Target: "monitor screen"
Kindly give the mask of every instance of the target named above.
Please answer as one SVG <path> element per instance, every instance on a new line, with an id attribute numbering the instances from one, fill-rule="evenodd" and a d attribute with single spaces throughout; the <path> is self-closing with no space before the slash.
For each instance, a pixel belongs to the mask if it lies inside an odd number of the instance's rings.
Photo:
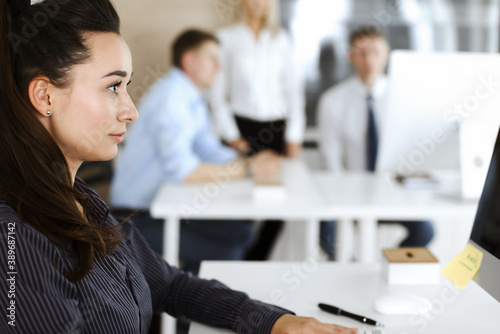
<path id="1" fill-rule="evenodd" d="M 463 52 L 445 53 L 426 53 L 404 50 L 394 50 L 391 54 L 388 70 L 388 84 L 385 106 L 380 115 L 380 143 L 377 161 L 377 171 L 402 174 L 408 176 L 415 172 L 430 172 L 444 170 L 460 170 L 462 162 L 459 126 L 465 121 L 470 122 L 474 120 L 482 123 L 483 130 L 470 138 L 466 142 L 486 150 L 485 160 L 490 159 L 500 120 L 500 95 L 496 92 L 471 104 L 472 100 L 476 101 L 476 93 L 485 93 L 484 80 L 492 80 L 496 82 L 500 81 L 500 54 L 492 54 Z M 481 143 L 486 135 L 491 138 L 492 146 L 485 149 Z M 479 183 L 484 182 L 485 169 Z M 476 199 L 482 190 L 478 189 Z"/>
<path id="2" fill-rule="evenodd" d="M 500 171 L 499 167 L 500 161 L 500 134 L 499 132 L 493 154 L 476 215 L 470 238 L 472 244 L 481 250 L 484 254 L 479 273 L 475 279 L 477 283 L 491 295 L 500 301 Z"/>

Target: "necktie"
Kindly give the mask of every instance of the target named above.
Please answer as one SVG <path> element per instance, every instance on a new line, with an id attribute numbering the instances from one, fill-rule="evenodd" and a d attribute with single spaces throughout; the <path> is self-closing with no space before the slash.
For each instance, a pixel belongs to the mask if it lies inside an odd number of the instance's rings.
<path id="1" fill-rule="evenodd" d="M 367 170 L 374 173 L 376 163 L 378 148 L 378 135 L 373 105 L 374 103 L 372 95 L 369 93 L 367 97 L 368 115 L 367 138 Z"/>

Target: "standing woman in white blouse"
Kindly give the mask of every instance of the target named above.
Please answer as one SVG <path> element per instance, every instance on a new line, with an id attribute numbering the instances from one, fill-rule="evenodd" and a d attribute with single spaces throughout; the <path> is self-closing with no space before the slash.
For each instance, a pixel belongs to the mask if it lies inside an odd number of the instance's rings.
<path id="1" fill-rule="evenodd" d="M 304 94 L 296 74 L 293 62 L 292 44 L 289 36 L 279 25 L 278 4 L 277 0 L 243 0 L 237 10 L 235 25 L 219 30 L 217 34 L 221 43 L 221 56 L 222 68 L 212 92 L 211 104 L 218 133 L 229 145 L 243 153 L 251 155 L 268 148 L 293 159 L 300 155 L 305 125 L 304 104 Z"/>
<path id="2" fill-rule="evenodd" d="M 244 154 L 251 155 L 267 149 L 290 158 L 296 158 L 300 155 L 305 125 L 304 104 L 303 92 L 296 76 L 294 67 L 291 41 L 288 35 L 279 25 L 278 0 L 242 0 L 236 11 L 235 24 L 217 32 L 221 47 L 221 70 L 212 91 L 211 104 L 217 132 L 227 144 Z M 260 231 L 257 242 L 247 255 L 248 260 L 267 260 L 273 244 L 283 224 L 281 221 L 266 221 Z"/>

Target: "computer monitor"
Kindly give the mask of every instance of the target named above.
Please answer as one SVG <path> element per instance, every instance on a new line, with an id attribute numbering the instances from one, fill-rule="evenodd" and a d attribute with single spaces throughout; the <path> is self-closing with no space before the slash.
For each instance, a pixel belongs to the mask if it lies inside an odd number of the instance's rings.
<path id="1" fill-rule="evenodd" d="M 500 302 L 500 168 L 500 131 L 495 146 L 481 197 L 479 203 L 469 242 L 484 253 L 480 269 L 477 275 L 474 279 L 478 284 L 492 296 Z"/>
<path id="2" fill-rule="evenodd" d="M 459 150 L 461 140 L 476 147 L 482 147 L 484 151 L 475 153 L 484 155 L 483 177 L 478 184 L 482 184 L 487 170 L 487 162 L 491 156 L 500 120 L 500 55 L 494 54 L 457 52 L 453 53 L 427 53 L 397 50 L 391 53 L 388 71 L 389 80 L 386 107 L 380 122 L 379 152 L 377 162 L 377 171 L 395 173 L 406 175 L 418 172 L 429 172 L 441 170 L 460 170 L 461 165 L 469 159 L 474 163 L 477 157 L 468 157 L 468 150 L 465 154 Z M 461 139 L 460 129 L 464 123 L 479 124 L 481 120 L 480 129 Z M 488 141 L 490 148 L 484 149 Z M 477 196 L 481 195 L 478 189 Z"/>

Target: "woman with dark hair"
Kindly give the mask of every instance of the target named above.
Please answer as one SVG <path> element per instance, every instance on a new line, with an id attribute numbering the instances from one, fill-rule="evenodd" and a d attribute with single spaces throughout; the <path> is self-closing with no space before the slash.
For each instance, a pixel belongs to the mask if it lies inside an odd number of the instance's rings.
<path id="1" fill-rule="evenodd" d="M 249 299 L 247 295 L 231 290 L 219 282 L 198 279 L 169 266 L 162 258 L 151 250 L 130 221 L 119 223 L 109 213 L 106 204 L 75 174 L 84 160 L 111 160 L 117 152 L 117 144 L 123 140 L 127 124 L 137 119 L 137 112 L 126 90 L 132 71 L 131 55 L 127 45 L 119 34 L 119 19 L 113 5 L 107 0 L 49 0 L 30 5 L 30 1 L 0 0 L 0 240 L 0 290 L 2 294 L 0 308 L 8 313 L 0 322 L 0 333 L 147 333 L 153 313 L 167 312 L 174 316 L 183 316 L 210 325 L 250 333 L 348 333 L 354 331 L 313 320 L 294 316 L 287 311 Z"/>

